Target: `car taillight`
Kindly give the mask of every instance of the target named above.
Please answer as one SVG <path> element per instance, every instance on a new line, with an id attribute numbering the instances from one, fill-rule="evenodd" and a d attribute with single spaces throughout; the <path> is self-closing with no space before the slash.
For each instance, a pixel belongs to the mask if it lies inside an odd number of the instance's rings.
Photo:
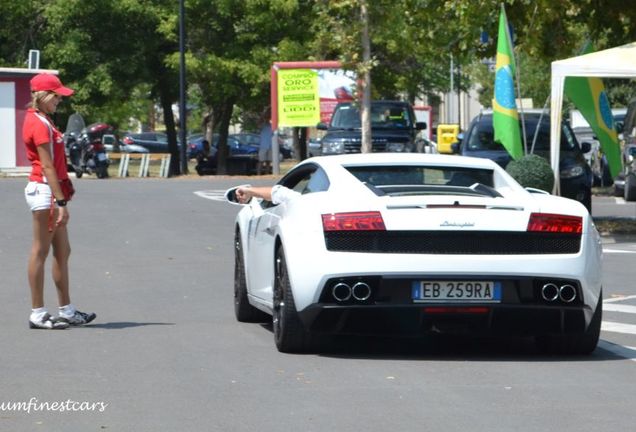
<path id="1" fill-rule="evenodd" d="M 374 212 L 361 212 L 322 214 L 323 229 L 325 232 L 330 231 L 378 231 L 386 229 L 383 220 L 381 213 L 373 211 Z"/>
<path id="2" fill-rule="evenodd" d="M 127 145 L 132 145 L 134 142 L 132 138 L 128 137 L 124 137 L 122 141 Z"/>
<path id="3" fill-rule="evenodd" d="M 582 218 L 577 216 L 541 213 L 531 213 L 527 228 L 528 233 L 529 232 L 569 233 L 576 234 L 582 234 Z"/>

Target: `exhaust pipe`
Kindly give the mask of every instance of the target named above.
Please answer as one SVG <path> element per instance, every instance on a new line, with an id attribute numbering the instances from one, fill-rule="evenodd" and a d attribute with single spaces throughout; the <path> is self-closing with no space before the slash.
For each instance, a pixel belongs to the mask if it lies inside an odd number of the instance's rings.
<path id="1" fill-rule="evenodd" d="M 339 302 L 344 302 L 350 299 L 352 294 L 352 290 L 350 286 L 342 282 L 340 282 L 333 286 L 332 291 L 332 295 L 335 300 Z"/>
<path id="2" fill-rule="evenodd" d="M 559 296 L 560 300 L 566 303 L 570 303 L 575 300 L 577 296 L 577 292 L 575 287 L 569 284 L 564 284 L 566 285 L 561 286 L 559 290 Z"/>
<path id="3" fill-rule="evenodd" d="M 371 295 L 371 289 L 369 285 L 364 282 L 358 282 L 352 287 L 351 291 L 354 298 L 359 301 L 365 301 L 369 299 Z"/>
<path id="4" fill-rule="evenodd" d="M 560 291 L 559 287 L 556 285 L 552 283 L 545 283 L 541 289 L 541 295 L 544 300 L 550 302 L 554 301 L 559 297 Z"/>

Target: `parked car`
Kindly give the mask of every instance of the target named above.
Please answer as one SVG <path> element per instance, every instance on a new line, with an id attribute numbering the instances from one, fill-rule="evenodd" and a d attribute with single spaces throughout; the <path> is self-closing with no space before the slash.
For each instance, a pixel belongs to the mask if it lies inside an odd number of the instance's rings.
<path id="1" fill-rule="evenodd" d="M 321 143 L 321 139 L 319 138 L 310 138 L 308 142 L 307 152 L 309 157 L 321 156 L 322 152 Z"/>
<path id="2" fill-rule="evenodd" d="M 261 322 L 271 319 L 275 344 L 282 352 L 300 352 L 317 348 L 311 345 L 316 335 L 349 334 L 417 336 L 430 333 L 461 333 L 534 337 L 539 347 L 551 353 L 588 354 L 597 347 L 602 319 L 601 240 L 589 212 L 579 203 L 565 198 L 526 190 L 493 161 L 481 158 L 415 153 L 356 154 L 310 158 L 293 167 L 277 184 L 297 192 L 278 204 L 255 198 L 242 206 L 233 225 L 235 259 L 234 274 L 234 310 L 237 320 Z M 236 187 L 225 194 L 228 201 L 236 204 Z"/>
<path id="3" fill-rule="evenodd" d="M 416 135 L 418 131 L 426 129 L 426 124 L 422 122 L 416 122 L 413 108 L 409 103 L 400 101 L 388 101 L 380 100 L 371 102 L 372 152 L 416 152 Z M 328 131 L 322 139 L 322 155 L 328 155 L 350 153 L 359 153 L 361 149 L 361 124 L 360 111 L 357 105 L 351 102 L 343 102 L 336 105 L 329 125 L 322 123 L 317 124 L 317 129 Z"/>
<path id="4" fill-rule="evenodd" d="M 599 186 L 604 187 L 613 185 L 613 179 L 611 175 L 607 158 L 602 150 L 596 135 L 579 110 L 574 110 L 570 112 L 569 124 L 579 143 L 588 142 L 591 144 L 591 150 L 584 155 L 593 172 L 594 186 Z M 625 108 L 614 108 L 611 110 L 614 123 L 614 127 L 618 135 L 622 133 L 624 121 L 627 109 Z"/>
<path id="5" fill-rule="evenodd" d="M 102 137 L 102 141 L 106 151 L 110 153 L 149 153 L 148 149 L 142 146 L 134 144 L 125 144 L 122 140 L 118 139 L 117 135 L 111 134 L 106 134 Z"/>
<path id="6" fill-rule="evenodd" d="M 125 145 L 139 145 L 146 148 L 151 153 L 170 153 L 167 134 L 160 132 L 144 132 L 140 133 L 124 133 L 122 140 Z"/>
<path id="7" fill-rule="evenodd" d="M 626 114 L 624 120 L 622 132 L 623 156 L 623 170 L 614 180 L 614 191 L 616 196 L 622 196 L 627 200 L 636 200 L 635 192 L 633 186 L 636 181 L 634 177 L 636 170 L 634 159 L 636 156 L 635 152 L 636 144 L 636 98 L 633 98 L 628 105 Z"/>
<path id="8" fill-rule="evenodd" d="M 242 133 L 232 134 L 231 133 L 230 137 L 234 138 L 241 142 L 241 144 L 249 146 L 255 146 L 260 148 L 260 135 L 255 133 L 243 132 Z M 283 135 L 279 135 L 278 144 L 279 142 L 279 152 L 281 160 L 288 159 L 292 157 L 292 149 L 288 142 Z"/>
<path id="9" fill-rule="evenodd" d="M 590 151 L 590 144 L 586 142 L 579 145 L 574 134 L 567 123 L 563 122 L 561 132 L 561 141 L 559 171 L 561 195 L 581 202 L 591 213 L 591 190 L 593 182 L 593 177 L 591 169 L 585 159 L 584 154 Z M 495 142 L 491 110 L 486 110 L 472 120 L 467 131 L 462 137 L 460 133 L 461 140 L 451 146 L 453 153 L 463 155 L 490 159 L 498 163 L 501 167 L 505 168 L 511 159 L 509 153 L 499 142 Z M 547 112 L 542 115 L 540 111 L 531 111 L 525 110 L 524 115 L 526 123 L 525 127 L 528 150 L 534 147 L 533 153 L 544 157 L 550 161 L 550 116 Z M 533 146 L 535 135 L 537 139 Z"/>
<path id="10" fill-rule="evenodd" d="M 250 145 L 245 145 L 232 136 L 228 136 L 227 140 L 227 144 L 229 148 L 228 155 L 228 166 L 230 173 L 239 174 L 250 174 L 256 168 L 256 164 L 258 160 L 258 146 Z M 195 166 L 199 175 L 208 175 L 216 173 L 217 158 L 219 137 L 219 134 L 214 134 L 212 143 L 209 154 L 206 156 L 202 154 L 202 149 L 198 154 L 199 163 Z"/>
<path id="11" fill-rule="evenodd" d="M 625 146 L 623 153 L 623 170 L 619 176 L 618 175 L 614 182 L 614 188 L 615 196 L 624 197 L 625 201 L 636 201 L 636 144 L 629 144 Z"/>

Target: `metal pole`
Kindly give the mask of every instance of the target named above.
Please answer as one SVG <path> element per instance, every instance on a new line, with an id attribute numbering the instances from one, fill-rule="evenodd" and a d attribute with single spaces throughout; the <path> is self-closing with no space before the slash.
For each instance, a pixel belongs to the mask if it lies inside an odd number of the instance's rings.
<path id="1" fill-rule="evenodd" d="M 188 163 L 186 154 L 187 148 L 186 135 L 186 114 L 186 77 L 185 54 L 185 15 L 184 0 L 180 0 L 179 5 L 179 40 L 180 62 L 180 101 L 179 105 L 180 133 L 180 143 L 181 141 L 180 151 L 181 171 L 182 175 L 188 174 Z"/>
<path id="2" fill-rule="evenodd" d="M 451 100 L 453 94 L 454 84 L 454 65 L 453 56 L 451 52 L 450 57 L 450 91 L 447 100 L 447 123 L 452 123 L 452 104 Z"/>

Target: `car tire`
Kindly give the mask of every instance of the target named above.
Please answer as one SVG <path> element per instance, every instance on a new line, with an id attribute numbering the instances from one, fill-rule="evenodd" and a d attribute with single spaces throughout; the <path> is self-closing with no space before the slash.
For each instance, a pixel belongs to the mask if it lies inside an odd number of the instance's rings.
<path id="1" fill-rule="evenodd" d="M 273 295 L 273 327 L 275 343 L 277 348 L 280 352 L 291 353 L 299 353 L 304 352 L 308 339 L 308 335 L 298 315 L 295 305 L 291 285 L 288 274 L 283 248 L 281 247 L 277 250 L 276 259 L 275 283 Z"/>
<path id="2" fill-rule="evenodd" d="M 248 299 L 242 245 L 240 231 L 237 230 L 235 236 L 235 259 L 234 282 L 234 309 L 236 319 L 240 322 L 266 322 L 270 317 L 265 312 L 261 311 L 250 304 Z"/>
<path id="3" fill-rule="evenodd" d="M 588 328 L 582 334 L 566 335 L 546 335 L 537 337 L 537 345 L 540 350 L 548 354 L 554 354 L 583 355 L 592 353 L 597 346 L 600 335 L 602 318 L 602 292 L 601 290 L 597 305 Z"/>
<path id="4" fill-rule="evenodd" d="M 624 197 L 625 201 L 636 201 L 636 174 L 628 174 L 625 178 L 624 193 Z"/>

